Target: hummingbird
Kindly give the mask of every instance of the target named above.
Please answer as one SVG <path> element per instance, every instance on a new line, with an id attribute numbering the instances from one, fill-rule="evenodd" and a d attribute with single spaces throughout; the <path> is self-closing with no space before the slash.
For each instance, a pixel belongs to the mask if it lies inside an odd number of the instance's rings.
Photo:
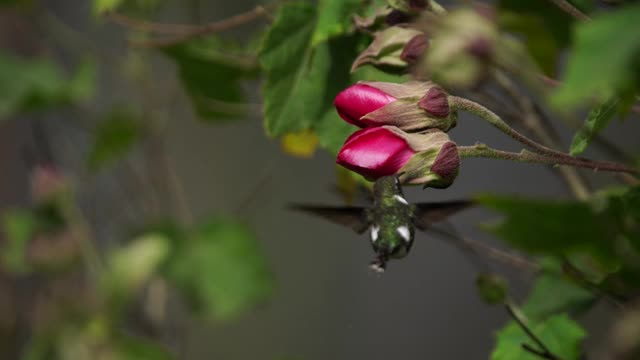
<path id="1" fill-rule="evenodd" d="M 473 201 L 467 200 L 411 204 L 405 199 L 400 182 L 396 176 L 386 176 L 378 179 L 373 185 L 373 205 L 369 207 L 344 206 L 342 207 L 299 204 L 293 205 L 293 209 L 312 214 L 341 225 L 347 226 L 359 234 L 369 231 L 370 242 L 376 255 L 374 259 L 370 264 L 370 268 L 376 272 L 382 273 L 386 269 L 386 265 L 389 259 L 399 259 L 407 256 L 413 244 L 416 229 L 424 231 L 430 228 L 433 223 L 444 220 L 450 216 L 473 205 Z"/>

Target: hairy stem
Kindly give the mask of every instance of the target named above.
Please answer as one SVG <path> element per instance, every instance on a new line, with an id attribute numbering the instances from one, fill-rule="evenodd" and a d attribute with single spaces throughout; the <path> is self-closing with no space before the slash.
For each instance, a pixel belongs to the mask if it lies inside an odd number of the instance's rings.
<path id="1" fill-rule="evenodd" d="M 545 118 L 544 114 L 529 97 L 521 93 L 518 87 L 511 81 L 507 75 L 500 71 L 495 71 L 494 76 L 496 82 L 512 100 L 524 115 L 524 117 L 518 116 L 516 117 L 526 128 L 530 130 L 533 134 L 543 145 L 557 149 L 560 145 L 559 136 L 554 131 L 553 127 L 549 121 Z M 558 174 L 562 177 L 569 188 L 578 199 L 584 200 L 588 198 L 590 193 L 587 181 L 575 169 L 567 167 L 561 167 L 557 169 Z"/>
<path id="2" fill-rule="evenodd" d="M 561 154 L 564 155 L 564 153 L 554 150 L 539 143 L 532 140 L 514 129 L 493 112 L 485 107 L 475 102 L 468 99 L 454 96 L 451 96 L 450 99 L 453 103 L 453 107 L 458 110 L 466 111 L 475 115 L 490 123 L 490 124 L 519 142 L 530 148 L 540 154 L 554 156 Z"/>
<path id="3" fill-rule="evenodd" d="M 632 167 L 617 163 L 591 160 L 589 159 L 574 157 L 567 154 L 555 155 L 547 155 L 539 154 L 526 150 L 517 153 L 504 151 L 495 149 L 483 144 L 477 144 L 473 146 L 458 146 L 459 156 L 465 158 L 478 157 L 507 160 L 520 162 L 533 163 L 552 165 L 565 165 L 592 169 L 598 171 L 605 171 L 638 174 L 639 170 Z"/>

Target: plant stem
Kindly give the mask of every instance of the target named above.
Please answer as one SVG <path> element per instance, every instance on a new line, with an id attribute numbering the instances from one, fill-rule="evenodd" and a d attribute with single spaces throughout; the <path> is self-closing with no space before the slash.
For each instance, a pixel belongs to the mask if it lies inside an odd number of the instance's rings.
<path id="1" fill-rule="evenodd" d="M 605 171 L 638 174 L 639 170 L 635 168 L 621 164 L 611 162 L 595 161 L 583 158 L 574 157 L 567 154 L 560 153 L 560 155 L 546 155 L 534 153 L 524 149 L 520 153 L 510 152 L 494 149 L 484 144 L 477 144 L 473 146 L 458 146 L 459 155 L 464 158 L 477 157 L 508 160 L 513 161 L 543 164 L 554 165 L 565 165 L 592 169 L 598 171 Z"/>
<path id="2" fill-rule="evenodd" d="M 453 103 L 453 107 L 459 110 L 466 111 L 475 115 L 490 123 L 490 124 L 516 140 L 540 154 L 554 156 L 561 154 L 562 155 L 566 155 L 563 153 L 552 149 L 532 140 L 514 129 L 493 112 L 485 107 L 475 102 L 468 99 L 454 96 L 451 96 L 450 99 Z"/>
<path id="3" fill-rule="evenodd" d="M 533 340 L 540 349 L 536 349 L 527 344 L 522 344 L 523 349 L 543 358 L 553 360 L 560 360 L 560 358 L 549 350 L 549 349 L 541 340 L 538 336 L 534 334 L 527 324 L 526 319 L 520 310 L 509 300 L 505 304 L 505 308 L 510 316 L 520 327 L 527 335 L 531 340 Z"/>
<path id="4" fill-rule="evenodd" d="M 525 128 L 530 130 L 540 143 L 548 147 L 556 149 L 560 147 L 560 142 L 558 134 L 554 132 L 553 126 L 544 115 L 544 114 L 530 98 L 521 92 L 519 88 L 512 82 L 508 76 L 501 71 L 494 72 L 494 78 L 496 82 L 510 98 L 524 116 L 516 116 L 515 120 L 521 122 Z M 576 169 L 567 167 L 561 167 L 557 169 L 558 174 L 562 177 L 569 188 L 578 199 L 584 200 L 588 199 L 590 193 L 587 181 L 580 175 Z"/>

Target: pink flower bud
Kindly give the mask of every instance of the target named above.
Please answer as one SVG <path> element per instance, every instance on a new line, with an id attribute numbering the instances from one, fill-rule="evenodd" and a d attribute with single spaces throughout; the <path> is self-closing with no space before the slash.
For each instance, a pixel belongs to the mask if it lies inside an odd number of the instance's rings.
<path id="1" fill-rule="evenodd" d="M 433 82 L 424 82 L 412 81 L 402 84 L 379 82 L 361 82 L 348 88 L 339 94 L 334 102 L 338 112 L 345 121 L 360 127 L 371 127 L 391 125 L 408 132 L 419 132 L 428 129 L 439 129 L 443 131 L 447 131 L 456 125 L 457 113 L 449 111 L 448 94 Z"/>
<path id="2" fill-rule="evenodd" d="M 385 126 L 379 127 L 367 128 L 357 131 L 348 138 L 337 156 L 337 163 L 372 180 L 384 176 L 395 174 L 403 166 L 408 162 L 415 152 L 401 135 Z"/>
<path id="3" fill-rule="evenodd" d="M 385 176 L 396 174 L 402 174 L 399 181 L 409 184 L 421 184 L 427 187 L 438 187 L 443 188 L 451 185 L 457 175 L 460 163 L 456 144 L 451 141 L 446 133 L 436 129 L 421 133 L 407 133 L 393 126 L 383 126 L 362 129 L 354 133 L 348 138 L 338 154 L 337 163 L 372 180 Z"/>
<path id="4" fill-rule="evenodd" d="M 360 121 L 361 117 L 382 107 L 396 100 L 396 98 L 378 89 L 362 83 L 358 83 L 344 90 L 336 96 L 334 104 L 340 116 L 349 123 L 363 128 L 368 125 Z"/>

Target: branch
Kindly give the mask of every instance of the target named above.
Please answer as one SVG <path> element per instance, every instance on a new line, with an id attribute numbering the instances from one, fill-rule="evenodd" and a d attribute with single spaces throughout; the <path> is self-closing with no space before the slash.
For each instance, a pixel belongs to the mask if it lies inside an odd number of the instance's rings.
<path id="1" fill-rule="evenodd" d="M 233 16 L 223 20 L 202 25 L 159 24 L 131 18 L 121 14 L 111 12 L 107 15 L 111 20 L 121 25 L 140 31 L 165 33 L 166 34 L 177 34 L 174 36 L 147 40 L 135 41 L 131 42 L 132 46 L 148 48 L 163 47 L 167 47 L 181 43 L 199 37 L 231 29 L 238 26 L 251 22 L 259 18 L 264 17 L 270 18 L 268 8 L 273 7 L 258 5 L 251 10 Z"/>
<path id="2" fill-rule="evenodd" d="M 583 21 L 589 21 L 592 19 L 580 10 L 573 5 L 567 0 L 548 0 L 559 8 L 568 14 L 577 19 Z"/>
<path id="3" fill-rule="evenodd" d="M 601 161 L 596 161 L 584 158 L 574 157 L 564 153 L 549 155 L 538 154 L 525 150 L 518 153 L 499 150 L 489 147 L 484 144 L 477 144 L 473 146 L 459 146 L 458 150 L 460 157 L 466 158 L 477 157 L 515 161 L 520 162 L 544 164 L 557 166 L 558 165 L 565 165 L 592 169 L 596 171 L 602 171 L 619 172 L 633 174 L 638 174 L 639 170 L 633 167 L 617 163 Z"/>
<path id="4" fill-rule="evenodd" d="M 508 301 L 505 305 L 506 310 L 512 319 L 516 322 L 532 341 L 534 341 L 541 350 L 532 347 L 526 343 L 522 344 L 523 349 L 532 353 L 533 354 L 545 359 L 554 360 L 561 360 L 558 356 L 552 353 L 549 349 L 533 332 L 526 323 L 526 320 L 519 310 L 512 304 Z"/>

